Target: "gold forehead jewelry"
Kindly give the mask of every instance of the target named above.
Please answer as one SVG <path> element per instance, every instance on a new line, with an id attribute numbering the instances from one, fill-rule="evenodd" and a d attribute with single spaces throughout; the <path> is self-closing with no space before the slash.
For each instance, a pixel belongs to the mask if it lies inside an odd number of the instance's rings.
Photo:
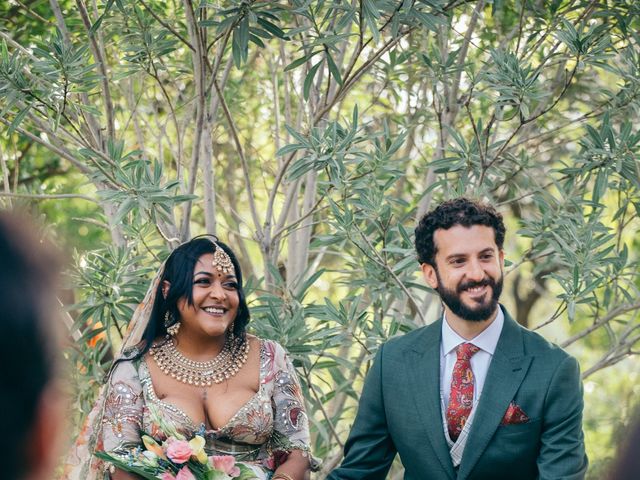
<path id="1" fill-rule="evenodd" d="M 216 248 L 215 252 L 213 254 L 213 258 L 212 265 L 219 273 L 230 274 L 235 274 L 234 266 L 229 255 L 215 242 L 213 242 Z"/>

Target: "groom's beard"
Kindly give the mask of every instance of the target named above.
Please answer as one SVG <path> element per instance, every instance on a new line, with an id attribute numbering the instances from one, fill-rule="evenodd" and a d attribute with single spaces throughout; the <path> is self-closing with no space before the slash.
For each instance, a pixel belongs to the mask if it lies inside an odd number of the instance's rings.
<path id="1" fill-rule="evenodd" d="M 443 303 L 450 309 L 453 314 L 465 320 L 475 322 L 487 321 L 495 312 L 498 307 L 498 302 L 503 286 L 503 276 L 502 272 L 497 281 L 489 276 L 478 282 L 464 282 L 459 284 L 454 291 L 445 287 L 436 268 L 436 275 L 439 287 L 436 290 L 439 294 Z M 477 302 L 472 306 L 467 305 L 461 298 L 461 294 L 467 289 L 482 286 L 487 286 L 491 287 L 491 295 L 485 293 L 485 297 L 481 302 Z"/>

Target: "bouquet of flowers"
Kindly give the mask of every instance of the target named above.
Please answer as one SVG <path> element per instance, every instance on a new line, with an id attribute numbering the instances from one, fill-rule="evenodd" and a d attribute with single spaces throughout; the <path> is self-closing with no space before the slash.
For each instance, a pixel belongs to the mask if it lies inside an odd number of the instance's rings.
<path id="1" fill-rule="evenodd" d="M 152 413 L 152 417 L 158 419 L 152 426 L 153 435 L 147 434 L 142 435 L 142 445 L 135 445 L 130 448 L 112 452 L 99 451 L 95 453 L 97 457 L 124 471 L 136 474 L 145 479 L 155 480 L 252 480 L 257 478 L 252 470 L 247 466 L 236 461 L 234 457 L 229 455 L 217 456 L 208 456 L 204 450 L 205 440 L 203 436 L 197 433 L 189 441 L 171 425 Z"/>

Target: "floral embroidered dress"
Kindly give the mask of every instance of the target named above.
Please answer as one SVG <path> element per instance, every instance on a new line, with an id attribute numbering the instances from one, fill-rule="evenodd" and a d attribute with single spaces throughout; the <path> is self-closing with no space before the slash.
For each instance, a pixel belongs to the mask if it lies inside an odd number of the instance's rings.
<path id="1" fill-rule="evenodd" d="M 141 443 L 141 431 L 156 436 L 160 427 L 152 422 L 151 409 L 165 421 L 169 422 L 182 434 L 189 439 L 197 433 L 205 437 L 206 442 L 205 449 L 208 455 L 231 455 L 253 469 L 258 479 L 268 479 L 275 468 L 286 459 L 286 455 L 293 449 L 300 450 L 313 461 L 309 453 L 309 438 L 308 419 L 303 406 L 303 399 L 296 373 L 283 348 L 275 341 L 261 340 L 259 390 L 222 428 L 209 430 L 203 424 L 196 425 L 189 416 L 175 406 L 159 399 L 155 392 L 145 359 L 120 362 L 113 371 L 108 386 L 102 424 L 102 432 L 97 448 L 109 452 L 119 451 Z"/>

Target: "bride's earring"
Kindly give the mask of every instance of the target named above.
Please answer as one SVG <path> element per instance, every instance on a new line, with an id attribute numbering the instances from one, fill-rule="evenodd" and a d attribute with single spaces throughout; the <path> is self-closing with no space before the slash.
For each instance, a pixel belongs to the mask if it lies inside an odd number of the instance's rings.
<path id="1" fill-rule="evenodd" d="M 172 337 L 176 336 L 179 330 L 180 326 L 180 322 L 175 320 L 173 316 L 169 310 L 165 313 L 164 322 L 166 328 L 167 334 Z"/>
<path id="2" fill-rule="evenodd" d="M 235 325 L 235 321 L 230 324 L 228 329 L 227 331 L 227 335 L 230 341 L 233 341 L 235 337 L 234 330 Z"/>

